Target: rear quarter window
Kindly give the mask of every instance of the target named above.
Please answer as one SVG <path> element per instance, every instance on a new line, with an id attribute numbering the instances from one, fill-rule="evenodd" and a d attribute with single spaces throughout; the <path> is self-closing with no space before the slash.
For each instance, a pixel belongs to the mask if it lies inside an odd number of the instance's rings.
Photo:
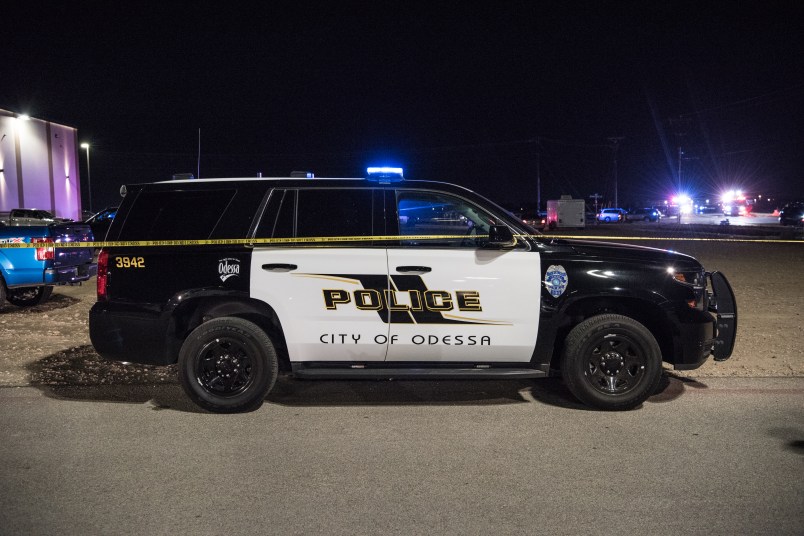
<path id="1" fill-rule="evenodd" d="M 205 239 L 210 238 L 236 193 L 236 189 L 220 189 L 216 190 L 184 191 L 144 191 L 140 193 L 130 211 L 119 236 L 119 240 L 160 240 Z"/>

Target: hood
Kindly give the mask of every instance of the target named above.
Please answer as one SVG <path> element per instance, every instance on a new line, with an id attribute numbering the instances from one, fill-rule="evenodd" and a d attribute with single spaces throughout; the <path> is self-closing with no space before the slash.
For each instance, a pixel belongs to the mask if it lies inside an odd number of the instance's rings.
<path id="1" fill-rule="evenodd" d="M 701 264 L 693 257 L 670 250 L 619 243 L 579 240 L 560 240 L 561 245 L 570 247 L 579 255 L 587 256 L 592 259 L 628 261 L 641 263 L 662 264 L 670 264 L 678 268 L 702 269 Z"/>

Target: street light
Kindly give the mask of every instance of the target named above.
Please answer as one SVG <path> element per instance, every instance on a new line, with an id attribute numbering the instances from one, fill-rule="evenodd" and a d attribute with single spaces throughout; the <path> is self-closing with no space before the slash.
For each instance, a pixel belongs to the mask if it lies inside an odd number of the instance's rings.
<path id="1" fill-rule="evenodd" d="M 91 183 L 90 160 L 90 143 L 81 143 L 79 147 L 86 149 L 87 165 L 87 181 L 88 187 L 89 209 L 90 213 L 92 213 Z"/>

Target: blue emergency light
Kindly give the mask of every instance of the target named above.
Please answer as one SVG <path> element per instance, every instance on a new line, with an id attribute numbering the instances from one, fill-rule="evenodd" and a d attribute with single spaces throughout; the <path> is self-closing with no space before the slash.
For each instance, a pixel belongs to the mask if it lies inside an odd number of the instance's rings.
<path id="1" fill-rule="evenodd" d="M 385 182 L 398 182 L 404 180 L 403 175 L 403 168 L 399 167 L 367 167 L 367 179 L 370 180 Z"/>

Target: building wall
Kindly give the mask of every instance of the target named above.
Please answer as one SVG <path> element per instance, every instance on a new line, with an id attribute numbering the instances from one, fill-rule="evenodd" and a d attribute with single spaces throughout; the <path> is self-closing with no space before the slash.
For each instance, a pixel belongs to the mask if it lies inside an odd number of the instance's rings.
<path id="1" fill-rule="evenodd" d="M 51 211 L 55 216 L 77 220 L 81 220 L 81 202 L 77 142 L 77 132 L 75 128 L 33 118 L 26 120 L 18 118 L 15 113 L 0 109 L 0 170 L 0 212 L 18 208 L 37 208 Z"/>

